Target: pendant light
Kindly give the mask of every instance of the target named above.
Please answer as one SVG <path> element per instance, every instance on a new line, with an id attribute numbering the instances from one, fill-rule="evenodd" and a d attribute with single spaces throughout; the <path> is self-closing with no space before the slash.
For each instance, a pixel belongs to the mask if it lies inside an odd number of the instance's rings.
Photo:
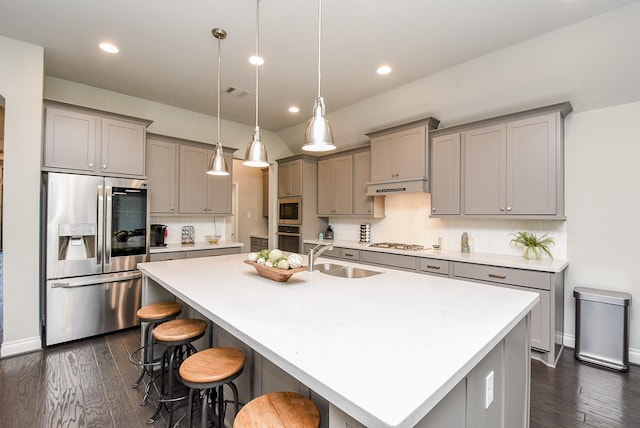
<path id="1" fill-rule="evenodd" d="M 247 147 L 244 158 L 243 165 L 260 168 L 269 166 L 266 148 L 260 139 L 260 131 L 258 122 L 259 100 L 259 71 L 260 61 L 258 60 L 260 56 L 259 51 L 259 4 L 260 0 L 256 0 L 256 50 L 255 55 L 256 59 L 255 64 L 255 81 L 256 88 L 255 101 L 256 99 L 255 112 L 256 122 L 255 129 L 252 140 Z"/>
<path id="2" fill-rule="evenodd" d="M 325 116 L 325 106 L 324 101 L 321 95 L 321 39 L 322 17 L 322 0 L 319 0 L 318 17 L 318 95 L 315 101 L 313 111 L 313 116 L 308 122 L 305 134 L 305 144 L 301 149 L 309 151 L 328 151 L 336 148 L 333 142 L 333 135 L 328 121 Z"/>
<path id="3" fill-rule="evenodd" d="M 210 159 L 207 174 L 214 175 L 229 175 L 229 171 L 227 162 L 223 155 L 223 148 L 220 139 L 220 108 L 221 86 L 220 82 L 221 78 L 221 61 L 220 42 L 227 37 L 227 33 L 222 28 L 215 28 L 212 30 L 212 34 L 218 41 L 218 54 L 217 77 L 217 141 L 215 153 Z"/>

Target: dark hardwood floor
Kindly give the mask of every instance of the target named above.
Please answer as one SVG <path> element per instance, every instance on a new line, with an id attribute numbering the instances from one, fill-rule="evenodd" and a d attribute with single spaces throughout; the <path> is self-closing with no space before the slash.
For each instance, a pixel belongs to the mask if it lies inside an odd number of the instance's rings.
<path id="1" fill-rule="evenodd" d="M 139 328 L 128 330 L 49 348 L 45 351 L 0 360 L 0 427 L 149 427 L 146 422 L 154 409 L 153 403 L 143 407 L 139 405 L 143 393 L 142 388 L 132 390 L 131 385 L 138 375 L 138 369 L 129 362 L 128 355 L 139 346 Z M 568 428 L 598 427 L 615 428 L 640 427 L 640 367 L 632 366 L 628 373 L 620 373 L 579 362 L 573 359 L 573 349 L 565 349 L 555 370 L 532 360 L 531 427 Z M 166 422 L 161 415 L 153 426 L 165 426 Z M 180 408 L 175 416 L 180 417 L 184 410 Z"/>

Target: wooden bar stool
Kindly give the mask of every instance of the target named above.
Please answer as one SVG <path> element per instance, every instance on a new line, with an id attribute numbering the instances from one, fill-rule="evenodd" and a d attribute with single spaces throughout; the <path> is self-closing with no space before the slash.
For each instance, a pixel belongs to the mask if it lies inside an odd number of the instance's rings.
<path id="1" fill-rule="evenodd" d="M 234 421 L 233 428 L 318 428 L 320 425 L 320 414 L 318 409 L 314 403 L 309 399 L 302 395 L 294 392 L 276 392 L 266 394 L 253 399 L 242 408 Z"/>
<path id="2" fill-rule="evenodd" d="M 206 428 L 208 420 L 207 416 L 208 402 L 207 396 L 211 396 L 211 406 L 214 411 L 217 397 L 217 427 L 224 427 L 224 397 L 223 393 L 224 385 L 228 385 L 233 391 L 236 415 L 238 411 L 238 394 L 237 389 L 233 382 L 243 371 L 246 356 L 239 349 L 228 347 L 217 347 L 201 351 L 187 358 L 180 367 L 179 372 L 182 382 L 190 388 L 188 404 L 188 427 L 192 427 L 192 413 L 193 395 L 195 391 L 202 390 L 202 403 L 201 424 L 202 428 Z"/>
<path id="3" fill-rule="evenodd" d="M 140 321 L 148 323 L 145 330 L 143 326 L 143 331 L 142 346 L 132 353 L 129 358 L 132 363 L 142 367 L 139 377 L 131 387 L 137 388 L 147 374 L 150 380 L 152 379 L 154 366 L 158 361 L 154 359 L 154 343 L 152 333 L 156 326 L 162 323 L 176 318 L 181 312 L 183 308 L 183 304 L 176 302 L 160 302 L 148 305 L 141 308 L 137 311 L 137 316 Z M 148 398 L 149 390 L 151 383 L 149 381 L 141 405 L 145 405 Z M 142 357 L 139 356 L 142 351 Z"/>
<path id="4" fill-rule="evenodd" d="M 163 406 L 167 409 L 168 413 L 167 424 L 170 428 L 173 414 L 173 404 L 188 397 L 182 396 L 174 397 L 174 379 L 177 373 L 177 369 L 182 361 L 197 352 L 192 342 L 204 336 L 207 326 L 207 322 L 200 319 L 183 318 L 165 322 L 157 326 L 153 331 L 153 337 L 158 344 L 166 346 L 161 362 L 160 391 L 157 397 L 151 396 L 151 399 L 159 403 L 156 411 L 148 421 L 148 423 L 153 425 Z M 167 381 L 168 387 L 165 389 L 165 367 L 166 369 Z"/>

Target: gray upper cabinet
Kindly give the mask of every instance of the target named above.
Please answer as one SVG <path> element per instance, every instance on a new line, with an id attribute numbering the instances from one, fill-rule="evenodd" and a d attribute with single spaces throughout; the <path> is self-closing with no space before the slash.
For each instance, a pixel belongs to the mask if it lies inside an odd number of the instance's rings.
<path id="1" fill-rule="evenodd" d="M 427 177 L 426 158 L 426 129 L 424 126 L 402 131 L 383 136 L 371 138 L 371 182 L 382 182 L 392 180 L 402 180 L 423 179 Z"/>
<path id="2" fill-rule="evenodd" d="M 186 145 L 180 145 L 180 175 L 179 194 L 179 212 L 183 214 L 211 214 L 228 215 L 232 212 L 231 201 L 232 153 L 225 151 L 224 155 L 226 159 L 230 174 L 226 176 L 214 176 L 206 174 L 209 158 L 214 154 L 214 150 L 206 149 L 202 147 Z"/>
<path id="3" fill-rule="evenodd" d="M 431 208 L 432 214 L 445 215 L 459 215 L 461 212 L 460 208 L 461 200 L 460 178 L 461 152 L 461 143 L 460 132 L 448 135 L 434 137 L 431 142 Z"/>
<path id="4" fill-rule="evenodd" d="M 516 216 L 521 218 L 542 219 L 564 219 L 564 197 L 563 118 L 572 110 L 569 102 L 435 131 L 432 136 L 431 171 L 432 208 L 431 217 L 454 215 L 493 217 Z M 461 147 L 459 156 L 455 150 L 457 146 Z M 461 201 L 460 208 L 455 205 L 457 200 Z"/>
<path id="5" fill-rule="evenodd" d="M 297 159 L 291 161 L 283 162 L 278 164 L 278 197 L 301 196 L 303 187 L 303 159 Z"/>
<path id="6" fill-rule="evenodd" d="M 150 137 L 147 141 L 147 175 L 149 183 L 149 190 L 150 212 L 153 214 L 174 214 L 178 212 L 177 198 L 178 194 L 179 149 L 181 147 L 178 144 Z"/>
<path id="7" fill-rule="evenodd" d="M 318 205 L 317 210 L 319 215 L 333 216 L 334 215 L 351 215 L 353 212 L 353 155 L 346 155 L 318 161 Z"/>
<path id="8" fill-rule="evenodd" d="M 506 214 L 506 124 L 500 124 L 467 131 L 462 134 L 464 161 L 464 210 L 465 214 Z"/>
<path id="9" fill-rule="evenodd" d="M 53 103 L 46 103 L 45 121 L 43 170 L 61 170 L 99 175 L 130 176 L 145 176 L 145 150 L 146 128 L 150 122 L 139 119 L 123 117 L 78 107 Z"/>
<path id="10" fill-rule="evenodd" d="M 366 195 L 367 191 L 367 184 L 370 180 L 371 163 L 369 150 L 364 152 L 356 153 L 353 156 L 353 214 L 360 216 L 372 216 L 374 213 L 374 197 Z"/>

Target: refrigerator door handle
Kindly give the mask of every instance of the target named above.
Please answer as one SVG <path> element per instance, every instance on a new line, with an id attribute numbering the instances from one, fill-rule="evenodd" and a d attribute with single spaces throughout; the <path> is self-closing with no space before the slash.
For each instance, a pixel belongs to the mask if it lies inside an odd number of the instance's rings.
<path id="1" fill-rule="evenodd" d="M 104 185 L 99 185 L 97 190 L 98 190 L 97 216 L 98 220 L 98 227 L 96 245 L 96 253 L 97 255 L 96 260 L 98 265 L 102 265 L 103 261 L 103 250 L 104 246 L 103 242 L 104 238 Z"/>
<path id="2" fill-rule="evenodd" d="M 72 288 L 85 286 L 127 281 L 140 278 L 142 276 L 141 272 L 138 271 L 134 272 L 130 272 L 105 276 L 99 276 L 88 278 L 79 279 L 75 280 L 71 279 L 67 281 L 59 281 L 61 282 L 54 281 L 50 283 L 50 288 Z"/>
<path id="3" fill-rule="evenodd" d="M 110 264 L 111 251 L 112 223 L 112 186 L 106 183 L 105 184 L 105 197 L 106 201 L 105 208 L 105 215 L 106 219 L 104 239 L 105 243 L 104 248 L 104 264 L 105 266 Z"/>

